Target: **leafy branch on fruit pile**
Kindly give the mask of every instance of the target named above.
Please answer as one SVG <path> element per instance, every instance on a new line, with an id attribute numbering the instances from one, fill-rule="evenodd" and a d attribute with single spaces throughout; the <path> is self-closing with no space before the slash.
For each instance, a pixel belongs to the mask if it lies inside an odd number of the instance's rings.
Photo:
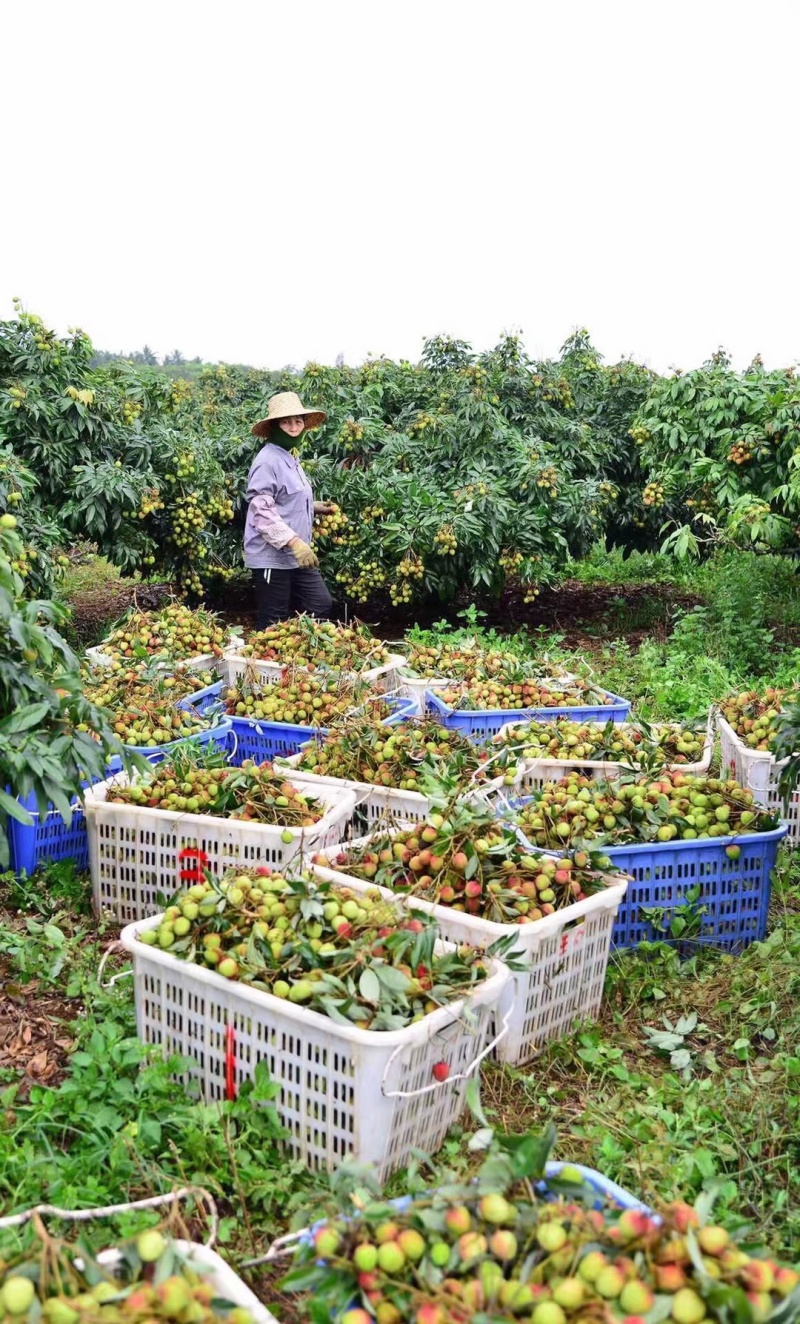
<path id="1" fill-rule="evenodd" d="M 264 681 L 256 671 L 247 668 L 235 682 L 224 690 L 224 707 L 230 715 L 274 722 L 322 727 L 351 718 L 358 719 L 371 714 L 377 719 L 388 717 L 393 710 L 384 697 L 346 674 L 335 672 L 312 673 L 302 668 L 286 667 L 274 681 Z"/>
<path id="2" fill-rule="evenodd" d="M 633 767 L 663 767 L 665 763 L 674 764 L 697 762 L 702 757 L 706 736 L 706 725 L 673 723 L 651 726 L 642 720 L 627 723 L 577 722 L 565 716 L 548 723 L 527 722 L 514 724 L 492 738 L 490 745 L 508 749 L 527 759 L 616 762 Z"/>
<path id="3" fill-rule="evenodd" d="M 703 1195 L 694 1209 L 681 1201 L 662 1208 L 657 1217 L 644 1210 L 602 1205 L 580 1170 L 565 1164 L 555 1176 L 543 1179 L 545 1160 L 555 1134 L 500 1137 L 485 1129 L 476 1136 L 489 1150 L 472 1183 L 445 1180 L 435 1193 L 415 1196 L 406 1204 L 386 1201 L 363 1185 L 353 1193 L 351 1182 L 338 1181 L 338 1208 L 299 1243 L 295 1265 L 281 1282 L 283 1291 L 311 1293 L 310 1321 L 338 1318 L 344 1324 L 404 1324 L 462 1324 L 530 1319 L 536 1324 L 589 1324 L 612 1319 L 666 1321 L 676 1324 L 795 1323 L 800 1313 L 800 1275 L 793 1269 L 745 1252 L 724 1229 L 709 1222 L 713 1196 Z"/>
<path id="4" fill-rule="evenodd" d="M 467 643 L 438 640 L 434 642 L 417 641 L 412 637 L 406 652 L 408 666 L 403 671 L 420 678 L 442 678 L 468 681 L 478 677 L 494 676 L 509 671 L 513 674 L 518 664 L 500 649 L 487 648 L 476 640 Z M 539 677 L 563 675 L 563 668 L 544 657 L 526 663 L 526 674 Z"/>
<path id="5" fill-rule="evenodd" d="M 537 921 L 600 890 L 618 879 L 612 873 L 593 868 L 589 855 L 582 851 L 559 859 L 535 855 L 525 848 L 514 830 L 501 824 L 489 808 L 475 803 L 456 800 L 443 814 L 431 813 L 423 823 L 391 832 L 379 831 L 355 847 L 342 847 L 338 853 L 315 853 L 313 863 L 408 896 L 439 904 L 497 923 L 523 925 Z"/>
<path id="6" fill-rule="evenodd" d="M 431 719 L 423 718 L 402 723 L 388 728 L 373 720 L 363 719 L 334 730 L 330 734 L 303 747 L 297 768 L 317 774 L 405 790 L 422 790 L 426 778 L 448 776 L 453 779 L 453 788 L 463 788 L 474 780 L 479 780 L 487 759 L 486 753 L 459 733 L 447 730 Z M 490 767 L 486 775 L 492 776 Z"/>
<path id="7" fill-rule="evenodd" d="M 389 656 L 387 647 L 362 622 L 354 621 L 346 626 L 316 619 L 306 615 L 300 615 L 291 620 L 274 624 L 261 631 L 255 631 L 246 635 L 241 650 L 242 655 L 257 660 L 270 661 L 313 669 L 321 665 L 340 670 L 367 670 L 385 663 Z"/>
<path id="8" fill-rule="evenodd" d="M 293 786 L 268 762 L 258 765 L 248 759 L 238 769 L 227 766 L 225 751 L 198 749 L 185 745 L 177 748 L 171 757 L 129 784 L 113 783 L 108 788 L 107 799 L 109 803 L 131 804 L 183 813 L 200 813 L 282 827 L 287 830 L 287 840 L 293 840 L 289 829 L 313 826 L 323 816 L 324 808 L 320 801 Z"/>
<path id="9" fill-rule="evenodd" d="M 85 684 L 85 693 L 88 700 L 105 713 L 117 736 L 125 746 L 151 747 L 194 736 L 219 724 L 219 706 L 206 708 L 202 714 L 187 701 L 180 707 L 178 700 L 185 701 L 198 687 L 199 677 L 188 672 L 168 677 L 151 666 L 141 671 L 127 672 L 91 673 Z"/>
<path id="10" fill-rule="evenodd" d="M 0 1284 L 0 1317 L 18 1324 L 142 1324 L 145 1320 L 176 1324 L 191 1318 L 195 1324 L 216 1324 L 216 1320 L 237 1324 L 253 1324 L 250 1312 L 225 1300 L 224 1295 L 204 1276 L 202 1264 L 180 1248 L 174 1238 L 190 1239 L 174 1202 L 171 1213 L 159 1228 L 149 1228 L 115 1248 L 114 1260 L 106 1261 L 89 1250 L 85 1236 L 77 1243 L 53 1237 L 46 1231 L 37 1212 L 33 1211 L 32 1224 L 38 1244 L 5 1266 Z M 152 1207 L 175 1198 L 168 1195 L 123 1206 L 129 1209 Z M 81 1213 L 66 1212 L 66 1218 L 81 1218 Z"/>
<path id="11" fill-rule="evenodd" d="M 111 668 L 116 670 L 157 657 L 172 664 L 202 655 L 221 656 L 226 641 L 227 631 L 218 616 L 202 609 L 190 611 L 180 603 L 172 602 L 157 611 L 130 610 L 109 633 L 100 645 L 101 652 L 110 659 Z"/>
<path id="12" fill-rule="evenodd" d="M 477 673 L 471 679 L 437 691 L 437 697 L 449 707 L 459 710 L 488 711 L 554 707 L 609 706 L 614 702 L 610 696 L 577 678 L 568 682 L 544 682 L 528 664 L 508 664 L 504 674 L 483 678 Z"/>
<path id="13" fill-rule="evenodd" d="M 780 725 L 784 703 L 797 702 L 799 692 L 767 687 L 761 695 L 755 690 L 727 696 L 719 704 L 722 715 L 736 733 L 750 749 L 761 751 L 771 751 Z"/>
<path id="14" fill-rule="evenodd" d="M 576 773 L 547 785 L 514 814 L 514 819 L 530 840 L 543 849 L 558 849 L 569 843 L 575 845 L 591 840 L 608 846 L 700 839 L 763 832 L 779 827 L 779 816 L 754 807 L 754 795 L 731 780 L 692 776 L 678 771 L 662 773 L 655 781 L 648 777 L 611 783 L 595 781 Z M 729 858 L 737 859 L 741 848 L 733 843 L 726 848 Z"/>
<path id="15" fill-rule="evenodd" d="M 209 877 L 178 896 L 166 910 L 160 924 L 139 932 L 139 941 L 165 949 L 187 961 L 209 966 L 222 976 L 318 1011 L 339 1023 L 374 1030 L 398 1030 L 466 994 L 486 976 L 485 954 L 467 946 L 437 953 L 438 928 L 432 921 L 405 917 L 393 903 L 383 899 L 377 891 L 362 894 L 315 881 L 308 875 L 290 878 L 264 868 L 228 872 L 218 883 Z"/>

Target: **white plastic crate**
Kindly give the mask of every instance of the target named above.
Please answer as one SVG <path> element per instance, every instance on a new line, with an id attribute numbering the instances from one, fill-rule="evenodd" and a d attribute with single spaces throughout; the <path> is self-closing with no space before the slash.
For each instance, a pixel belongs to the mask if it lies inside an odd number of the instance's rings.
<path id="1" fill-rule="evenodd" d="M 137 941 L 136 934 L 161 922 L 157 916 L 122 930 L 121 943 L 133 955 L 138 1034 L 145 1043 L 159 1045 L 167 1056 L 179 1055 L 195 1060 L 185 1075 L 198 1083 L 203 1098 L 210 1102 L 225 1097 L 227 1060 L 232 1031 L 235 1086 L 252 1076 L 259 1061 L 266 1061 L 272 1079 L 281 1086 L 276 1106 L 289 1135 L 284 1148 L 313 1170 L 332 1170 L 348 1156 L 376 1166 L 379 1182 L 407 1162 L 413 1147 L 434 1154 L 464 1109 L 466 1083 L 493 1045 L 489 1040 L 494 1016 L 510 987 L 507 966 L 492 961 L 488 977 L 469 995 L 401 1030 L 380 1032 L 339 1024 L 315 1011 L 223 978 L 218 973 Z M 451 1072 L 446 1082 L 435 1081 L 432 1068 L 440 1061 L 447 1061 Z"/>
<path id="2" fill-rule="evenodd" d="M 517 789 L 524 793 L 532 793 L 541 789 L 547 783 L 560 780 L 574 771 L 596 780 L 616 781 L 622 776 L 637 770 L 627 763 L 608 760 L 578 760 L 543 758 L 539 759 L 523 759 L 523 765 L 515 782 Z M 714 744 L 713 728 L 709 719 L 702 756 L 700 760 L 694 763 L 666 765 L 669 770 L 682 772 L 690 775 L 701 776 L 707 774 L 711 764 Z M 518 724 L 513 722 L 506 725 L 498 735 L 498 739 L 510 732 Z"/>
<path id="3" fill-rule="evenodd" d="M 277 1320 L 226 1262 L 212 1249 L 197 1243 L 175 1238 L 173 1245 L 180 1255 L 187 1260 L 192 1269 L 212 1286 L 216 1297 L 248 1310 L 256 1324 L 278 1324 Z M 120 1260 L 120 1253 L 115 1247 L 101 1252 L 97 1257 L 98 1263 L 113 1272 Z"/>
<path id="4" fill-rule="evenodd" d="M 173 673 L 179 671 L 209 671 L 219 675 L 223 659 L 214 654 L 207 654 L 176 660 L 158 662 L 158 670 Z M 104 652 L 101 646 L 87 648 L 84 653 L 94 668 L 99 670 L 110 667 L 113 663 L 112 656 Z M 144 658 L 125 659 L 125 665 L 135 667 L 145 660 Z"/>
<path id="5" fill-rule="evenodd" d="M 508 1034 L 499 1042 L 495 1053 L 500 1061 L 518 1065 L 530 1060 L 548 1040 L 564 1035 L 575 1021 L 596 1015 L 601 1004 L 614 921 L 628 885 L 628 879 L 621 875 L 603 891 L 527 925 L 498 923 L 381 887 L 380 894 L 402 901 L 410 910 L 422 910 L 434 916 L 444 939 L 486 948 L 499 939 L 514 935 L 513 955 L 525 963 L 528 969 L 511 974 L 516 986 L 514 1005 L 508 1019 Z M 318 876 L 364 892 L 376 886 L 372 883 L 355 879 L 344 873 L 314 865 L 310 866 Z M 351 844 L 339 843 L 343 851 L 367 845 L 367 838 Z"/>
<path id="6" fill-rule="evenodd" d="M 249 668 L 257 674 L 261 680 L 272 682 L 278 681 L 287 667 L 292 668 L 291 660 L 284 662 L 257 660 L 246 656 L 236 649 L 225 650 L 224 657 L 227 669 L 226 680 L 230 685 Z M 398 654 L 390 654 L 387 661 L 379 666 L 360 671 L 345 670 L 340 673 L 344 677 L 367 684 L 380 692 L 397 692 L 397 671 L 405 662 L 405 658 Z M 326 665 L 314 669 L 310 674 L 321 676 L 332 673 L 336 675 L 335 669 Z"/>
<path id="7" fill-rule="evenodd" d="M 788 806 L 784 809 L 783 798 L 778 788 L 780 775 L 788 760 L 776 760 L 775 756 L 767 751 L 751 750 L 718 711 L 716 718 L 717 727 L 720 738 L 722 772 L 735 778 L 743 787 L 752 791 L 755 803 L 761 807 L 780 814 L 782 821 L 788 824 L 787 842 L 792 845 L 800 844 L 800 787 L 796 788 L 789 798 Z"/>
<path id="8" fill-rule="evenodd" d="M 289 829 L 292 839 L 287 844 L 281 840 L 282 828 L 239 820 L 107 802 L 108 787 L 129 782 L 123 773 L 86 790 L 85 812 L 89 843 L 89 859 L 95 915 L 112 915 L 118 923 L 128 923 L 159 912 L 159 896 L 169 898 L 181 887 L 182 851 L 196 849 L 203 852 L 208 869 L 217 876 L 230 867 L 268 866 L 280 870 L 299 853 L 335 843 L 344 835 L 356 801 L 350 790 L 330 787 L 322 798 L 326 807 L 323 817 L 311 827 Z M 307 792 L 308 788 L 297 782 L 297 788 Z"/>
<path id="9" fill-rule="evenodd" d="M 370 783 L 330 777 L 301 770 L 296 766 L 302 757 L 302 752 L 284 759 L 275 759 L 275 766 L 290 769 L 292 780 L 309 784 L 311 789 L 318 787 L 317 793 L 324 798 L 325 788 L 343 787 L 353 791 L 355 798 L 355 824 L 360 820 L 362 825 L 358 835 L 364 830 L 364 823 L 370 832 L 381 823 L 416 822 L 424 820 L 431 811 L 431 803 L 428 797 L 419 792 L 377 786 Z M 472 790 L 465 791 L 464 798 L 483 798 L 489 801 L 505 786 L 503 778 L 499 777 L 483 783 L 475 783 Z"/>

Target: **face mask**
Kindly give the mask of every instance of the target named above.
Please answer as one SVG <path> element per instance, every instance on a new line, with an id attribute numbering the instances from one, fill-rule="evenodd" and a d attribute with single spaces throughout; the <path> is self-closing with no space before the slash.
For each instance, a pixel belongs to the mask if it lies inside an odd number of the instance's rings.
<path id="1" fill-rule="evenodd" d="M 293 437 L 282 429 L 278 423 L 271 425 L 269 440 L 272 444 L 276 445 L 283 449 L 288 451 L 295 450 L 300 450 L 304 433 L 301 432 L 297 437 Z"/>

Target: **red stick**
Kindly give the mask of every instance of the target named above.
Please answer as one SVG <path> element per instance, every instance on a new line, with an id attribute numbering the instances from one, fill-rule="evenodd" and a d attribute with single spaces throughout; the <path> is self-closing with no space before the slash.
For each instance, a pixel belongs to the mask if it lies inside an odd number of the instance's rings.
<path id="1" fill-rule="evenodd" d="M 235 1100 L 236 1096 L 235 1073 L 235 1033 L 233 1025 L 228 1025 L 226 1032 L 226 1055 L 225 1059 L 226 1073 L 226 1089 L 225 1096 L 227 1100 Z"/>

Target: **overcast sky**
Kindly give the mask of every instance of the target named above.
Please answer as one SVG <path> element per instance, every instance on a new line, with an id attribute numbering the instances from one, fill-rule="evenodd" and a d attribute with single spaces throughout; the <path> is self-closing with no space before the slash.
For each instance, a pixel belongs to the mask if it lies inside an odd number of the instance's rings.
<path id="1" fill-rule="evenodd" d="M 259 0 L 254 2 L 42 0 L 4 5 L 0 19 L 3 125 L 0 225 L 0 318 L 10 317 L 13 294 L 60 330 L 78 323 L 101 348 L 131 350 L 148 342 L 160 356 L 176 347 L 186 355 L 274 367 L 377 353 L 417 359 L 425 336 L 447 333 L 489 348 L 504 330 L 521 330 L 530 353 L 553 356 L 574 326 L 586 326 L 608 361 L 629 353 L 659 369 L 696 366 L 722 343 L 742 367 L 760 350 L 769 365 L 784 366 L 800 357 L 797 149 L 800 6 L 796 0 L 634 0 L 391 0 Z"/>

